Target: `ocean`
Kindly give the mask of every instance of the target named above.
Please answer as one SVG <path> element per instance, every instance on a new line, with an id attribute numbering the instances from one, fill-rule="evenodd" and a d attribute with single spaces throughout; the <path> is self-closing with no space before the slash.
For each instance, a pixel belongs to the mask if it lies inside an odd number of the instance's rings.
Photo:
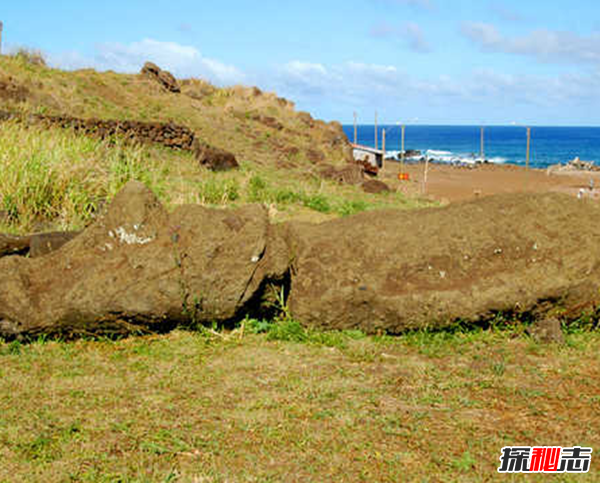
<path id="1" fill-rule="evenodd" d="M 531 127 L 530 167 L 545 168 L 551 165 L 565 163 L 576 157 L 586 161 L 593 161 L 600 166 L 600 127 Z M 480 147 L 480 126 L 443 126 L 407 125 L 405 129 L 405 150 L 417 150 L 438 162 L 472 162 L 479 157 Z M 485 159 L 494 163 L 506 163 L 518 165 L 526 165 L 527 138 L 526 128 L 518 126 L 486 126 L 484 130 L 485 150 Z M 386 129 L 386 152 L 390 155 L 398 155 L 401 148 L 401 128 L 397 125 L 380 125 L 378 129 L 378 144 L 381 149 L 382 130 Z M 374 146 L 374 125 L 358 125 L 358 143 L 367 146 Z M 354 138 L 353 125 L 345 125 L 344 130 L 351 142 Z"/>

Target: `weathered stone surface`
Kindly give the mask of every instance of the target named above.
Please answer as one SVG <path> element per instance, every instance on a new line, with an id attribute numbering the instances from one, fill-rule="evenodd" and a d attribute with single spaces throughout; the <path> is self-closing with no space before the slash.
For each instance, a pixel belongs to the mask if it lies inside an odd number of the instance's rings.
<path id="1" fill-rule="evenodd" d="M 265 208 L 253 204 L 234 211 L 213 210 L 198 206 L 182 206 L 169 216 L 150 191 L 138 182 L 131 182 L 116 197 L 106 214 L 61 249 L 39 258 L 7 257 L 0 259 L 0 336 L 34 336 L 41 333 L 64 335 L 126 333 L 149 330 L 160 331 L 169 329 L 179 324 L 225 322 L 256 310 L 260 311 L 271 281 L 281 283 L 287 272 L 287 253 L 275 239 L 270 246 L 270 228 Z"/>
<path id="2" fill-rule="evenodd" d="M 371 332 L 383 330 L 393 333 L 428 326 L 443 326 L 458 319 L 475 322 L 493 317 L 498 312 L 531 312 L 542 318 L 553 305 L 560 304 L 567 318 L 600 303 L 600 207 L 557 194 L 497 196 L 447 207 L 406 212 L 396 211 L 368 212 L 318 225 L 292 223 L 290 227 L 294 266 L 289 304 L 294 316 L 306 325 L 337 329 L 358 328 Z"/>
<path id="3" fill-rule="evenodd" d="M 174 76 L 170 72 L 163 70 L 155 64 L 151 62 L 146 62 L 141 70 L 141 74 L 159 83 L 163 87 L 170 92 L 177 93 L 181 92 L 180 86 Z"/>
<path id="4" fill-rule="evenodd" d="M 214 171 L 224 171 L 238 168 L 239 165 L 234 155 L 227 151 L 213 147 L 205 143 L 198 141 L 194 142 L 194 153 L 196 158 L 200 164 Z"/>
<path id="5" fill-rule="evenodd" d="M 384 192 L 389 192 L 390 190 L 389 186 L 385 183 L 381 181 L 372 179 L 366 181 L 362 183 L 362 190 L 368 193 L 376 194 Z"/>
<path id="6" fill-rule="evenodd" d="M 364 179 L 364 172 L 363 167 L 355 163 L 349 163 L 339 169 L 331 165 L 323 165 L 319 171 L 319 173 L 323 178 L 330 179 L 343 184 L 354 184 L 354 185 L 362 183 Z"/>
<path id="7" fill-rule="evenodd" d="M 294 222 L 270 226 L 265 208 L 254 204 L 235 210 L 215 210 L 197 206 L 182 206 L 169 215 L 149 190 L 139 183 L 131 182 L 118 194 L 105 213 L 79 235 L 55 251 L 38 258 L 11 256 L 0 258 L 0 336 L 9 338 L 21 336 L 129 333 L 167 330 L 179 325 L 234 321 L 248 315 L 264 317 L 271 311 L 273 290 L 285 290 L 292 315 L 305 325 L 331 329 L 359 328 L 368 332 L 385 331 L 396 334 L 407 329 L 449 325 L 458 319 L 471 323 L 492 319 L 499 313 L 524 313 L 540 321 L 540 337 L 558 340 L 561 322 L 579 317 L 583 311 L 600 306 L 600 206 L 557 194 L 497 196 L 437 209 L 369 212 L 316 225 Z M 0 237 L 0 243 L 14 253 L 31 242 Z M 549 320 L 559 305 L 562 319 Z"/>
<path id="8" fill-rule="evenodd" d="M 282 130 L 284 127 L 282 123 L 275 118 L 271 116 L 259 115 L 257 114 L 252 117 L 252 119 L 268 127 L 278 130 Z"/>
<path id="9" fill-rule="evenodd" d="M 531 331 L 532 334 L 535 339 L 542 343 L 549 343 L 564 344 L 564 334 L 563 334 L 560 320 L 555 317 L 549 317 L 542 319 L 536 320 L 533 325 Z"/>
<path id="10" fill-rule="evenodd" d="M 26 236 L 16 236 L 4 234 L 0 234 L 0 257 L 11 255 L 21 255 L 29 253 L 30 241 L 30 237 Z"/>
<path id="11" fill-rule="evenodd" d="M 69 232 L 55 232 L 43 233 L 31 235 L 30 239 L 29 256 L 33 258 L 43 256 L 57 250 L 80 234 L 82 232 L 76 231 Z"/>
<path id="12" fill-rule="evenodd" d="M 38 257 L 49 253 L 58 249 L 81 232 L 50 232 L 48 233 L 41 233 L 24 236 L 17 236 L 4 234 L 0 234 L 0 257 L 15 255 L 34 257 Z"/>
<path id="13" fill-rule="evenodd" d="M 71 129 L 78 133 L 89 135 L 103 139 L 110 138 L 118 135 L 127 140 L 135 142 L 160 144 L 166 147 L 191 151 L 195 136 L 193 131 L 187 127 L 170 123 L 121 120 L 86 119 L 64 116 L 32 115 L 28 121 L 35 123 L 39 123 L 43 125 Z"/>

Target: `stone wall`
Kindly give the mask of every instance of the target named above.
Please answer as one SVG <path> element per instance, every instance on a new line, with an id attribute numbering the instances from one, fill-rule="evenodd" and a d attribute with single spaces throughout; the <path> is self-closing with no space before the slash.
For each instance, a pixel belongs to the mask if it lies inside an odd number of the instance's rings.
<path id="1" fill-rule="evenodd" d="M 195 135 L 190 128 L 172 123 L 150 122 L 118 120 L 84 119 L 67 116 L 56 116 L 34 115 L 29 118 L 35 122 L 48 126 L 72 129 L 76 132 L 83 134 L 95 136 L 104 139 L 117 135 L 128 140 L 144 143 L 155 143 L 171 148 L 191 151 Z"/>
<path id="2" fill-rule="evenodd" d="M 55 127 L 74 130 L 78 134 L 93 136 L 103 139 L 109 139 L 116 136 L 132 142 L 159 144 L 169 148 L 192 152 L 201 165 L 215 171 L 222 171 L 239 167 L 235 155 L 227 151 L 208 145 L 196 136 L 190 128 L 172 123 L 150 122 L 119 120 L 82 119 L 69 116 L 53 116 L 34 114 L 26 116 L 10 111 L 0 111 L 0 122 L 4 121 L 15 120 L 23 122 L 28 125 L 41 125 L 47 127 Z"/>

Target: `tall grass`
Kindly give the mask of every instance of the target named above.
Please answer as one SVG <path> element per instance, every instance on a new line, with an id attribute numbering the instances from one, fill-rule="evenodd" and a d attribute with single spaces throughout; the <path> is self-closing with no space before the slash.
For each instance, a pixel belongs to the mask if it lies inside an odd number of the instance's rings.
<path id="1" fill-rule="evenodd" d="M 19 61 L 25 63 L 34 65 L 47 66 L 45 57 L 42 51 L 25 47 L 17 47 L 10 55 Z"/>
<path id="2" fill-rule="evenodd" d="M 63 228 L 84 225 L 104 200 L 109 199 L 130 179 L 140 180 L 159 193 L 164 189 L 161 181 L 163 172 L 150 161 L 144 148 L 123 145 L 118 141 L 112 143 L 76 135 L 68 131 L 27 128 L 16 123 L 5 123 L 0 130 L 0 210 L 4 211 L 10 227 L 19 230 L 30 230 L 39 222 L 46 223 L 51 222 Z"/>

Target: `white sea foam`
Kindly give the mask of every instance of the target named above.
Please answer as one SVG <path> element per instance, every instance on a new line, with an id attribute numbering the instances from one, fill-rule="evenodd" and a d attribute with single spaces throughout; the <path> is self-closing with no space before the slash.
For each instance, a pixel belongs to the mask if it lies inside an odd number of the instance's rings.
<path id="1" fill-rule="evenodd" d="M 427 156 L 430 157 L 434 158 L 438 157 L 442 158 L 443 157 L 450 157 L 454 156 L 452 152 L 450 151 L 438 150 L 434 150 L 428 149 L 426 152 Z"/>
<path id="2" fill-rule="evenodd" d="M 417 151 L 421 154 L 405 158 L 409 161 L 417 161 L 425 157 L 434 162 L 453 164 L 474 164 L 482 162 L 481 157 L 473 153 L 455 153 L 450 151 L 429 149 L 424 151 Z M 486 157 L 485 159 L 488 163 L 501 164 L 508 162 L 508 159 L 500 156 L 496 156 L 492 157 Z M 386 151 L 386 159 L 400 159 L 401 150 L 392 150 L 390 151 Z"/>

